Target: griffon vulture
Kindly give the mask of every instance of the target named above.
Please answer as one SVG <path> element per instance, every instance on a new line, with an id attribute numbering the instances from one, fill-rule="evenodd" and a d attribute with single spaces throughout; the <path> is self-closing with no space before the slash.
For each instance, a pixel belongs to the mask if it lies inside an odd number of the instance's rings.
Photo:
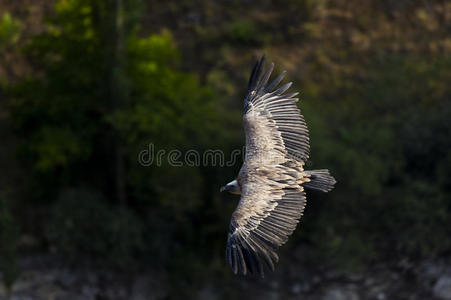
<path id="1" fill-rule="evenodd" d="M 273 271 L 278 258 L 276 251 L 285 242 L 295 229 L 306 204 L 304 188 L 309 188 L 327 192 L 333 188 L 335 181 L 327 169 L 308 171 L 303 169 L 309 154 L 309 136 L 305 121 L 296 105 L 298 93 L 286 93 L 292 82 L 277 87 L 284 77 L 285 71 L 268 84 L 269 79 L 274 67 L 272 63 L 264 73 L 264 55 L 255 65 L 251 73 L 245 98 L 243 121 L 245 133 L 246 152 L 243 164 L 236 179 L 224 186 L 220 190 L 242 195 L 239 203 L 232 215 L 226 249 L 226 260 L 235 273 L 264 275 L 263 262 Z"/>

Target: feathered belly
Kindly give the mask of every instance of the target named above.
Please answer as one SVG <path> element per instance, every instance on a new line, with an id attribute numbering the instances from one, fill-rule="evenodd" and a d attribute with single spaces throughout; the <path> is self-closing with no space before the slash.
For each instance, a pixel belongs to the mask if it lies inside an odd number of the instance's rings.
<path id="1" fill-rule="evenodd" d="M 247 166 L 243 165 L 242 169 L 239 174 L 238 180 L 242 186 L 243 186 L 249 183 L 258 184 L 263 188 L 277 189 L 290 188 L 297 189 L 302 188 L 302 183 L 309 181 L 308 175 L 304 172 L 302 164 L 277 164 L 250 168 Z"/>

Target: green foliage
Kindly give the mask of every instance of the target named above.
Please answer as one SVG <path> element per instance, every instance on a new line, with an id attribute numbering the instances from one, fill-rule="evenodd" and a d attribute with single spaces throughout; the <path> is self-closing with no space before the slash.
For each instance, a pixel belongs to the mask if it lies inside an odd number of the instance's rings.
<path id="1" fill-rule="evenodd" d="M 39 74 L 23 80 L 9 90 L 11 114 L 16 133 L 22 138 L 19 154 L 31 174 L 34 194 L 32 205 L 38 202 L 53 206 L 48 223 L 48 239 L 58 252 L 72 261 L 94 260 L 98 257 L 108 265 L 126 268 L 141 259 L 153 264 L 165 264 L 177 255 L 185 255 L 178 248 L 202 248 L 192 219 L 201 220 L 214 171 L 200 168 L 174 168 L 165 163 L 160 167 L 142 167 L 138 161 L 138 153 L 152 143 L 159 149 L 200 150 L 207 149 L 212 141 L 223 142 L 216 117 L 212 91 L 201 86 L 195 75 L 179 71 L 180 53 L 169 30 L 143 37 L 139 35 L 136 20 L 131 17 L 140 6 L 124 0 L 124 7 L 114 14 L 108 2 L 93 0 L 66 0 L 57 2 L 55 14 L 48 22 L 46 32 L 31 38 L 24 50 L 33 66 L 40 70 Z M 117 189 L 111 188 L 124 185 L 126 200 L 121 209 L 117 208 Z M 161 244 L 168 245 L 173 239 L 180 239 L 174 248 L 159 250 Z M 65 191 L 78 186 L 88 187 L 88 191 Z M 98 191 L 103 197 L 93 195 L 90 190 Z M 124 166 L 120 174 L 118 164 Z M 217 223 L 216 230 L 224 227 Z"/>
<path id="2" fill-rule="evenodd" d="M 160 36 L 154 35 L 147 38 L 139 38 L 132 35 L 127 43 L 127 53 L 128 61 L 125 71 L 131 84 L 130 91 L 133 99 L 122 110 L 117 110 L 108 116 L 108 120 L 121 134 L 127 143 L 144 146 L 146 142 L 158 142 L 159 147 L 182 146 L 188 148 L 205 144 L 205 135 L 209 131 L 198 131 L 204 125 L 214 125 L 212 102 L 208 100 L 212 95 L 210 91 L 199 86 L 196 78 L 192 75 L 181 73 L 174 70 L 173 65 L 176 65 L 179 54 L 169 33 L 165 30 Z"/>
<path id="3" fill-rule="evenodd" d="M 136 24 L 123 28 L 123 46 L 113 43 L 111 18 L 107 6 L 100 1 L 58 1 L 55 18 L 50 19 L 47 32 L 32 38 L 26 50 L 33 63 L 42 70 L 43 75 L 26 80 L 13 87 L 11 109 L 15 128 L 25 139 L 20 152 L 40 178 L 57 178 L 62 171 L 67 182 L 92 184 L 92 178 L 114 180 L 104 176 L 105 164 L 115 164 L 114 160 L 107 154 L 116 151 L 114 144 L 121 143 L 127 148 L 126 154 L 130 172 L 141 171 L 136 161 L 138 152 L 151 142 L 158 144 L 162 147 L 173 146 L 189 147 L 195 145 L 203 148 L 214 127 L 213 110 L 210 91 L 200 87 L 195 76 L 176 71 L 179 54 L 168 31 L 142 38 L 136 34 Z M 111 59 L 116 47 L 125 47 L 115 60 Z M 86 177 L 81 170 L 89 165 L 93 176 Z M 198 129 L 207 124 L 210 131 Z M 103 155 L 103 161 L 93 161 Z"/>
<path id="4" fill-rule="evenodd" d="M 0 49 L 5 46 L 9 44 L 15 43 L 19 39 L 21 28 L 20 22 L 17 20 L 11 17 L 11 15 L 7 12 L 5 12 L 0 18 Z"/>
<path id="5" fill-rule="evenodd" d="M 82 141 L 78 140 L 76 135 L 68 129 L 51 127 L 43 127 L 41 131 L 37 135 L 35 139 L 35 144 L 32 150 L 36 152 L 37 156 L 40 158 L 35 165 L 36 169 L 44 171 L 60 166 L 65 166 L 70 163 L 70 161 L 89 155 L 89 149 Z"/>
<path id="6" fill-rule="evenodd" d="M 63 255 L 73 263 L 79 263 L 88 260 L 94 264 L 129 270 L 138 267 L 135 258 L 143 252 L 143 226 L 133 213 L 125 209 L 109 205 L 99 193 L 85 189 L 71 189 L 63 191 L 51 210 L 50 216 L 47 226 L 47 233 L 49 242 L 56 249 L 58 253 Z"/>
<path id="7" fill-rule="evenodd" d="M 248 45 L 253 45 L 261 43 L 261 34 L 258 30 L 258 28 L 256 24 L 248 20 L 242 20 L 231 23 L 227 28 L 228 35 L 232 42 L 239 44 Z"/>
<path id="8" fill-rule="evenodd" d="M 14 221 L 5 198 L 0 197 L 0 267 L 4 283 L 9 293 L 10 293 L 13 285 L 19 275 L 19 271 L 16 260 L 16 250 L 18 234 L 16 225 Z"/>
<path id="9" fill-rule="evenodd" d="M 8 83 L 11 79 L 4 76 L 2 71 L 7 65 L 11 63 L 8 59 L 8 51 L 14 51 L 20 36 L 22 29 L 21 23 L 16 19 L 12 17 L 8 12 L 5 12 L 1 15 L 0 13 L 0 66 L 4 66 L 0 68 L 0 91 L 6 88 Z"/>
<path id="10" fill-rule="evenodd" d="M 386 257 L 395 260 L 401 257 L 431 257 L 447 251 L 451 246 L 448 237 L 451 232 L 446 224 L 451 222 L 451 212 L 448 199 L 451 195 L 443 184 L 441 172 L 449 173 L 448 150 L 451 146 L 451 129 L 448 121 L 451 117 L 451 110 L 443 102 L 446 92 L 437 94 L 437 87 L 442 81 L 441 75 L 450 65 L 449 57 L 435 57 L 432 61 L 414 56 L 388 55 L 367 69 L 371 77 L 361 86 L 348 86 L 346 82 L 312 97 L 319 98 L 335 94 L 341 89 L 346 97 L 339 102 L 321 103 L 322 108 L 306 106 L 307 119 L 313 118 L 310 124 L 314 162 L 318 160 L 329 166 L 338 181 L 336 190 L 327 197 L 331 199 L 318 210 L 313 232 L 309 236 L 319 248 L 337 263 L 346 267 L 359 265 Z M 325 76 L 325 83 L 332 79 Z"/>

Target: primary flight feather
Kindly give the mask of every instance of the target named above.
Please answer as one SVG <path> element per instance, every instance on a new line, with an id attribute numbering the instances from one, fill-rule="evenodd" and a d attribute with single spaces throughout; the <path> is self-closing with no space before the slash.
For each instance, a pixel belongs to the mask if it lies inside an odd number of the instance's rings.
<path id="1" fill-rule="evenodd" d="M 303 117 L 296 105 L 298 93 L 285 93 L 291 87 L 291 82 L 278 87 L 284 76 L 285 71 L 267 84 L 275 64 L 271 64 L 264 72 L 264 55 L 255 65 L 251 73 L 244 102 L 243 122 L 246 140 L 246 152 L 243 164 L 236 179 L 220 189 L 241 195 L 239 203 L 232 215 L 226 250 L 226 259 L 235 274 L 240 273 L 246 275 L 247 273 L 264 275 L 263 264 L 274 270 L 274 265 L 278 260 L 277 250 L 280 245 L 284 244 L 295 229 L 303 212 L 306 202 L 304 187 L 315 189 L 326 192 L 333 188 L 335 181 L 328 170 L 305 171 L 304 166 L 309 154 L 309 139 L 307 127 Z"/>

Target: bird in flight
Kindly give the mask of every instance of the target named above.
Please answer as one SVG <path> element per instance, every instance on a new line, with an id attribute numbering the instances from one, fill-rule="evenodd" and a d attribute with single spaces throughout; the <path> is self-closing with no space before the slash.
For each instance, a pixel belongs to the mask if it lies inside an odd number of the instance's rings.
<path id="1" fill-rule="evenodd" d="M 244 102 L 243 122 L 245 133 L 246 152 L 243 164 L 236 179 L 221 188 L 221 192 L 225 191 L 241 195 L 239 203 L 232 215 L 226 247 L 226 260 L 235 274 L 258 274 L 264 278 L 263 263 L 273 271 L 274 265 L 278 260 L 277 249 L 286 242 L 296 227 L 306 204 L 305 187 L 326 192 L 331 190 L 336 182 L 327 169 L 308 171 L 303 169 L 309 154 L 309 141 L 308 130 L 304 119 L 296 105 L 298 93 L 286 93 L 292 83 L 287 83 L 278 87 L 286 73 L 285 71 L 267 84 L 274 67 L 273 62 L 265 72 L 264 69 L 265 57 L 263 56 L 255 65 L 251 73 Z"/>

